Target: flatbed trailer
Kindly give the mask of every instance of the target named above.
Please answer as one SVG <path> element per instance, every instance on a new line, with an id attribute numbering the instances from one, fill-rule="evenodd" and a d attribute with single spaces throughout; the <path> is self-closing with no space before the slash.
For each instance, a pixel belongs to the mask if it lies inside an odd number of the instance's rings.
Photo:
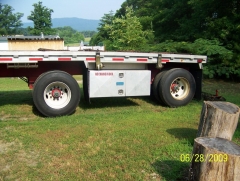
<path id="1" fill-rule="evenodd" d="M 0 51 L 0 77 L 19 77 L 28 83 L 29 88 L 33 90 L 33 100 L 36 107 L 42 114 L 48 117 L 52 117 L 72 114 L 79 104 L 80 98 L 80 89 L 77 82 L 71 75 L 83 75 L 83 87 L 84 97 L 89 103 L 91 98 L 108 97 L 119 97 L 146 96 L 153 95 L 157 101 L 171 107 L 183 106 L 187 104 L 192 100 L 194 96 L 198 99 L 201 99 L 202 84 L 202 75 L 203 63 L 207 62 L 207 56 L 178 54 L 157 53 L 122 52 L 78 51 L 56 51 L 43 49 L 42 51 Z"/>

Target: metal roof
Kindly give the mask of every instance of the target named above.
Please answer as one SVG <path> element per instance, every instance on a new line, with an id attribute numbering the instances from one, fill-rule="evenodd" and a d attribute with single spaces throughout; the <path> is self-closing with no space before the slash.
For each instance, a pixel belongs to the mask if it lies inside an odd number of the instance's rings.
<path id="1" fill-rule="evenodd" d="M 57 35 L 48 35 L 44 36 L 46 35 L 42 36 L 22 36 L 16 35 L 18 36 L 4 36 L 0 37 L 0 41 L 13 40 L 63 40 L 63 38 L 61 38 Z"/>

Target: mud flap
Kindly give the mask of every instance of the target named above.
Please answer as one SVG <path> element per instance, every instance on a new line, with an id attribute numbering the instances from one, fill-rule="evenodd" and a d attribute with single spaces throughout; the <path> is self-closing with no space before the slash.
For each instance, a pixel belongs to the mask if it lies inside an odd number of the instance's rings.
<path id="1" fill-rule="evenodd" d="M 89 75 L 88 68 L 83 68 L 83 86 L 84 98 L 86 102 L 91 103 L 90 101 L 89 92 Z"/>
<path id="2" fill-rule="evenodd" d="M 196 89 L 194 98 L 198 100 L 201 100 L 202 98 L 202 75 L 203 77 L 202 73 L 202 69 L 191 69 L 190 71 L 192 74 L 195 80 L 196 84 Z"/>

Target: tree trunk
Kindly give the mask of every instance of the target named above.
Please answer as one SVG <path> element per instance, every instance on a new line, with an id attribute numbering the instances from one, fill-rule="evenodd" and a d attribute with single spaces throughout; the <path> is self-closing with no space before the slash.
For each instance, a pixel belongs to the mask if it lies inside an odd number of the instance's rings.
<path id="1" fill-rule="evenodd" d="M 204 101 L 201 114 L 200 123 L 198 129 L 197 137 L 217 137 L 224 138 L 232 141 L 232 137 L 236 129 L 238 123 L 239 115 L 239 107 L 234 104 L 228 102 L 210 101 Z"/>
<path id="2" fill-rule="evenodd" d="M 192 162 L 191 167 L 189 171 L 189 176 L 188 180 L 201 181 L 240 181 L 240 147 L 232 142 L 228 140 L 220 138 L 214 138 L 200 137 L 195 139 L 194 143 L 193 154 L 191 158 Z"/>

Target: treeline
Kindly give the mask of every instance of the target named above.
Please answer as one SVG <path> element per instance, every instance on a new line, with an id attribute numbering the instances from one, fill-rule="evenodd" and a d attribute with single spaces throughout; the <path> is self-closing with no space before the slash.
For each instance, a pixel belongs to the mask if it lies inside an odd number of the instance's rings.
<path id="1" fill-rule="evenodd" d="M 82 41 L 84 41 L 85 37 L 92 37 L 92 36 L 97 33 L 93 31 L 87 31 L 79 32 L 70 27 L 68 27 L 52 28 L 52 23 L 51 14 L 54 12 L 53 9 L 50 9 L 43 5 L 42 2 L 38 2 L 33 4 L 33 11 L 31 11 L 29 17 L 28 15 L 28 20 L 29 20 L 33 21 L 34 26 L 32 27 L 22 28 L 22 23 L 21 18 L 23 17 L 23 13 L 14 13 L 14 9 L 10 6 L 6 4 L 4 5 L 0 3 L 0 35 L 4 36 L 9 35 L 14 35 L 19 34 L 27 36 L 28 35 L 38 35 L 40 36 L 42 31 L 45 35 L 58 35 L 62 38 L 64 38 L 65 44 L 69 45 L 67 44 L 79 43 Z"/>
<path id="2" fill-rule="evenodd" d="M 103 16 L 97 33 L 92 39 L 91 44 L 94 45 L 103 42 L 108 50 L 132 50 L 164 52 L 202 54 L 208 56 L 208 62 L 203 73 L 209 77 L 234 78 L 240 78 L 240 47 L 239 43 L 240 37 L 240 0 L 231 0 L 227 1 L 219 0 L 156 0 L 126 0 L 115 14 L 111 12 Z"/>
<path id="3" fill-rule="evenodd" d="M 84 36 L 84 37 L 88 38 L 86 37 L 92 37 L 98 32 L 94 31 L 81 31 L 80 34 L 81 32 Z"/>
<path id="4" fill-rule="evenodd" d="M 208 55 L 208 62 L 204 70 L 204 74 L 211 78 L 213 77 L 230 78 L 240 78 L 240 6 L 240 0 L 231 0 L 227 1 L 221 0 L 126 0 L 121 7 L 116 13 L 110 12 L 102 17 L 101 22 L 98 28 L 98 33 L 90 32 L 78 32 L 69 27 L 52 29 L 51 15 L 54 11 L 46 7 L 40 2 L 33 4 L 33 10 L 27 18 L 34 22 L 34 27 L 29 27 L 26 29 L 21 28 L 22 24 L 21 19 L 23 13 L 13 13 L 14 9 L 7 5 L 0 4 L 0 35 L 24 34 L 39 35 L 43 31 L 45 35 L 52 34 L 59 34 L 59 36 L 64 38 L 67 44 L 74 43 L 78 43 L 86 37 L 92 37 L 90 45 L 99 45 L 104 44 L 107 50 L 128 50 L 135 51 L 184 53 Z"/>
<path id="5" fill-rule="evenodd" d="M 91 38 L 95 34 L 98 32 L 92 31 L 82 31 L 80 32 L 76 30 L 69 26 L 67 26 L 63 27 L 53 28 L 53 32 L 55 32 L 51 35 L 58 35 L 59 37 L 64 39 L 65 44 L 81 43 L 79 42 L 84 41 L 84 39 L 89 37 Z M 18 28 L 18 31 L 17 29 L 16 34 L 17 34 L 26 35 L 24 36 L 32 35 L 28 30 L 28 28 Z"/>
<path id="6" fill-rule="evenodd" d="M 82 31 L 80 32 L 76 30 L 69 26 L 64 26 L 66 27 L 62 27 L 54 28 L 52 29 L 53 33 L 50 35 L 58 35 L 59 37 L 64 39 L 65 44 L 69 44 L 80 43 L 80 42 L 85 40 L 85 38 L 88 38 L 93 36 L 98 32 L 92 31 Z M 28 28 L 18 28 L 15 33 L 16 34 L 23 35 L 27 36 L 32 35 L 29 31 Z M 39 35 L 40 37 L 40 34 Z"/>

